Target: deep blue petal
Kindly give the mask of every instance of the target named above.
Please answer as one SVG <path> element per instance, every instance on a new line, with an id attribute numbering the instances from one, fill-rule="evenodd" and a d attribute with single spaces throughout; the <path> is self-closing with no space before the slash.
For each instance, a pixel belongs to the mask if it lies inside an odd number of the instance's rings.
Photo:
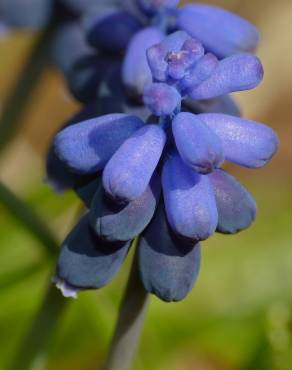
<path id="1" fill-rule="evenodd" d="M 138 117 L 121 114 L 109 114 L 93 119 L 87 120 L 66 128 L 56 135 L 55 142 L 55 150 L 59 158 L 70 168 L 75 172 L 80 173 L 93 173 L 103 168 L 112 155 L 129 136 L 144 124 Z"/>
<path id="2" fill-rule="evenodd" d="M 107 241 L 113 242 L 116 241 L 126 241 L 134 238 L 143 231 L 150 221 L 153 215 L 160 196 L 160 179 L 154 175 L 149 185 L 141 196 L 126 205 L 121 205 L 117 204 L 111 199 L 107 197 L 102 187 L 100 187 L 92 202 L 90 212 L 90 221 L 93 228 L 99 237 Z"/>
<path id="3" fill-rule="evenodd" d="M 251 52 L 255 50 L 259 41 L 259 34 L 255 26 L 246 20 L 237 15 L 218 7 L 204 4 L 195 4 L 191 5 L 187 5 L 179 11 L 178 20 L 178 27 L 188 32 L 191 36 L 199 39 L 207 49 L 222 58 L 240 52 Z"/>
<path id="4" fill-rule="evenodd" d="M 196 241 L 207 239 L 215 232 L 218 221 L 218 216 L 214 193 L 210 182 L 208 176 L 196 174 L 189 166 L 185 165 L 178 155 L 174 155 L 164 164 L 162 176 L 163 192 L 167 217 L 170 224 L 175 233 L 186 238 Z"/>
<path id="5" fill-rule="evenodd" d="M 139 268 L 142 281 L 144 286 L 147 291 L 154 294 L 159 298 L 167 302 L 174 301 L 180 301 L 190 292 L 198 276 L 200 265 L 200 244 L 193 245 L 178 239 L 174 236 L 169 227 L 166 220 L 163 205 L 161 205 L 156 212 L 155 216 L 147 229 L 142 235 L 139 247 Z"/>
<path id="6" fill-rule="evenodd" d="M 217 231 L 229 234 L 233 234 L 249 227 L 256 217 L 256 203 L 251 195 L 236 179 L 224 171 L 222 170 L 217 170 L 210 174 L 209 177 L 214 190 L 218 212 L 218 222 Z"/>
<path id="7" fill-rule="evenodd" d="M 79 222 L 63 242 L 57 265 L 57 275 L 60 279 L 77 288 L 86 289 L 97 289 L 107 284 L 116 274 L 120 268 L 127 254 L 129 248 L 130 242 L 123 244 L 106 244 L 97 238 L 97 237 L 91 229 L 89 225 L 87 213 Z"/>
<path id="8" fill-rule="evenodd" d="M 152 81 L 152 77 L 150 69 L 147 61 L 146 54 L 146 50 L 151 46 L 160 42 L 164 37 L 164 35 L 161 31 L 154 27 L 148 27 L 139 32 L 132 38 L 128 47 L 126 53 L 123 64 L 122 73 L 123 82 L 129 90 L 132 95 L 143 95 L 144 87 Z"/>
<path id="9" fill-rule="evenodd" d="M 204 99 L 208 99 L 233 92 L 252 89 L 256 87 L 262 80 L 263 76 L 263 68 L 261 62 L 257 57 L 250 54 L 237 54 L 220 61 L 220 63 L 211 76 L 196 88 L 189 92 L 189 96 L 193 99 L 201 100 Z"/>
<path id="10" fill-rule="evenodd" d="M 124 202 L 128 202 L 141 196 L 145 190 L 160 159 L 164 146 L 166 138 L 164 131 L 158 125 L 148 124 L 141 128 L 122 144 L 109 161 L 106 166 L 103 173 L 103 184 L 107 193 L 119 201 Z"/>
<path id="11" fill-rule="evenodd" d="M 172 123 L 172 128 L 176 145 L 180 155 L 187 165 L 191 166 L 197 172 L 205 174 L 210 172 L 219 167 L 224 162 L 224 156 L 222 144 L 218 136 L 198 118 L 198 116 L 191 113 L 182 112 L 176 115 Z"/>
<path id="12" fill-rule="evenodd" d="M 89 44 L 99 49 L 110 51 L 111 53 L 124 51 L 130 40 L 134 35 L 142 26 L 141 22 L 136 18 L 118 6 L 104 6 L 100 7 L 95 11 L 90 11 L 84 22 L 85 30 Z"/>
<path id="13" fill-rule="evenodd" d="M 197 116 L 221 139 L 225 156 L 226 159 L 242 166 L 254 168 L 263 166 L 270 160 L 277 150 L 278 144 L 278 138 L 274 131 L 270 128 L 260 123 L 223 114 L 201 114 Z"/>

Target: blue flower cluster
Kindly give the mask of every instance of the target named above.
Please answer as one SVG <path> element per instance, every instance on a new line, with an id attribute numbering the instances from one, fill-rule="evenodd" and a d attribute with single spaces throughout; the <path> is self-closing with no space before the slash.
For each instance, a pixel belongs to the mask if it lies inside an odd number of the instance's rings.
<path id="1" fill-rule="evenodd" d="M 47 176 L 50 183 L 59 190 L 73 188 L 89 209 L 63 243 L 58 261 L 55 281 L 65 296 L 75 296 L 79 290 L 100 288 L 110 281 L 119 270 L 128 252 L 132 240 L 139 236 L 138 257 L 140 276 L 146 290 L 166 301 L 182 300 L 192 288 L 198 275 L 200 264 L 200 242 L 216 232 L 232 234 L 249 227 L 256 215 L 256 204 L 252 197 L 236 179 L 221 168 L 224 162 L 229 161 L 245 167 L 256 168 L 265 165 L 277 150 L 278 140 L 273 130 L 262 124 L 241 118 L 239 110 L 228 93 L 255 88 L 263 79 L 263 70 L 260 60 L 253 54 L 259 39 L 257 30 L 253 25 L 234 14 L 210 5 L 194 4 L 179 8 L 176 0 L 129 0 L 99 3 L 84 14 L 81 24 L 70 21 L 58 29 L 53 50 L 56 63 L 63 72 L 73 95 L 87 105 L 57 133 L 50 148 L 47 161 Z M 79 1 L 72 1 L 78 10 Z"/>

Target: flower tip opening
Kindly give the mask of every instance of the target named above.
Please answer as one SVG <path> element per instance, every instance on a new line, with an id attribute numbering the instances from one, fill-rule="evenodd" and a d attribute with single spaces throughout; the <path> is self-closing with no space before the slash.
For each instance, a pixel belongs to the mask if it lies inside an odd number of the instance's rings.
<path id="1" fill-rule="evenodd" d="M 56 285 L 56 288 L 60 290 L 62 294 L 65 298 L 71 298 L 76 299 L 78 298 L 78 294 L 80 291 L 80 289 L 68 283 L 62 279 L 57 276 L 55 276 L 52 278 L 52 282 Z"/>

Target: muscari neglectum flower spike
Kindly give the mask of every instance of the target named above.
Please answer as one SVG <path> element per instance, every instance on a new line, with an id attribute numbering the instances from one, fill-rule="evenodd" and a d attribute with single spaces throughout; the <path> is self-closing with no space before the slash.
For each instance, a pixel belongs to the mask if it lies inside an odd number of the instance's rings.
<path id="1" fill-rule="evenodd" d="M 53 154 L 72 179 L 72 186 L 89 210 L 64 242 L 57 267 L 57 282 L 65 294 L 89 288 L 98 288 L 106 284 L 119 269 L 127 253 L 130 241 L 140 234 L 138 257 L 140 276 L 145 289 L 166 301 L 177 301 L 183 299 L 191 289 L 198 275 L 200 262 L 200 241 L 208 238 L 216 231 L 227 234 L 235 233 L 250 226 L 256 215 L 256 204 L 252 197 L 236 179 L 221 169 L 225 160 L 247 167 L 260 167 L 269 161 L 277 149 L 278 141 L 273 130 L 262 124 L 240 118 L 239 109 L 227 93 L 255 88 L 262 81 L 263 69 L 258 57 L 248 53 L 253 51 L 257 43 L 257 30 L 240 17 L 214 7 L 198 4 L 176 9 L 177 1 L 155 1 L 146 2 L 137 0 L 138 7 L 147 17 L 134 19 L 137 15 L 120 5 L 103 9 L 98 16 L 94 15 L 86 27 L 87 38 L 94 47 L 119 53 L 127 45 L 120 74 L 118 68 L 96 91 L 108 114 L 97 117 L 85 117 L 60 131 L 54 141 Z M 165 22 L 169 14 L 175 16 L 179 30 L 169 35 Z M 130 101 L 143 108 L 143 117 L 125 113 Z M 109 25 L 114 18 L 116 23 L 125 20 L 125 27 L 119 36 Z M 104 32 L 108 33 L 107 37 L 99 39 Z M 145 119 L 145 108 L 149 115 Z M 197 22 L 191 22 L 191 15 Z M 226 27 L 217 26 L 224 23 Z"/>

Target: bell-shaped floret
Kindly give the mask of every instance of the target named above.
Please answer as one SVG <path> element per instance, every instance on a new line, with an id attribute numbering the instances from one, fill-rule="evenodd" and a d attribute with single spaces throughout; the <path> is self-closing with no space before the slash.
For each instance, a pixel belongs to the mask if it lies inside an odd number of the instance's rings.
<path id="1" fill-rule="evenodd" d="M 233 92 L 247 90 L 255 88 L 262 80 L 263 76 L 263 68 L 261 62 L 256 56 L 249 54 L 236 54 L 220 61 L 218 66 L 208 79 L 207 79 L 197 87 L 187 93 L 192 99 L 201 100 L 208 99 Z"/>
<path id="2" fill-rule="evenodd" d="M 167 217 L 170 224 L 175 233 L 185 238 L 195 241 L 204 240 L 211 236 L 215 232 L 218 221 L 218 216 L 214 193 L 208 176 L 200 175 L 194 171 L 183 162 L 178 155 L 174 155 L 166 162 L 163 168 L 162 179 L 164 199 Z"/>
<path id="3" fill-rule="evenodd" d="M 97 289 L 102 287 L 108 283 L 116 274 L 120 268 L 128 252 L 130 243 L 112 244 L 106 244 L 98 238 L 90 227 L 87 213 L 79 222 L 64 241 L 62 247 L 57 264 L 57 271 L 56 275 L 59 279 L 76 288 L 83 289 Z"/>
<path id="4" fill-rule="evenodd" d="M 215 195 L 218 213 L 218 220 L 217 231 L 228 234 L 233 234 L 249 227 L 256 217 L 256 203 L 251 195 L 234 177 L 222 170 L 217 170 L 208 176 L 212 184 Z"/>
<path id="5" fill-rule="evenodd" d="M 278 144 L 278 138 L 274 131 L 270 128 L 262 124 L 252 121 L 219 113 L 209 114 L 207 113 L 198 115 L 198 118 L 204 122 L 220 139 L 222 143 L 225 159 L 245 167 L 255 168 L 263 166 L 270 160 L 277 150 Z"/>
<path id="6" fill-rule="evenodd" d="M 127 46 L 130 40 L 142 26 L 142 25 L 138 19 L 119 6 L 108 6 L 104 5 L 95 9 L 91 10 L 83 21 L 88 43 L 95 48 L 108 51 L 112 53 L 117 52 L 123 52 Z"/>
<path id="7" fill-rule="evenodd" d="M 101 186 L 95 195 L 90 208 L 90 221 L 93 228 L 99 237 L 104 240 L 112 242 L 119 241 L 126 241 L 134 238 L 143 231 L 150 221 L 155 211 L 160 195 L 160 179 L 157 175 L 153 175 L 152 179 L 143 194 L 138 198 L 125 205 L 118 204 L 111 199 L 106 195 L 104 190 Z"/>
<path id="8" fill-rule="evenodd" d="M 118 201 L 123 202 L 129 202 L 141 196 L 148 185 L 161 156 L 164 146 L 166 138 L 164 131 L 158 125 L 149 124 L 140 129 L 124 142 L 108 162 L 103 173 L 103 184 L 106 191 L 109 195 Z"/>
<path id="9" fill-rule="evenodd" d="M 203 174 L 208 173 L 221 166 L 224 160 L 224 156 L 223 147 L 220 138 L 202 121 L 198 117 L 198 116 L 191 113 L 181 112 L 174 119 L 172 123 L 172 128 L 176 146 L 180 155 L 186 164 L 192 167 L 196 171 Z"/>
<path id="10" fill-rule="evenodd" d="M 218 57 L 223 58 L 239 52 L 253 52 L 257 46 L 259 39 L 259 34 L 255 26 L 246 20 L 235 14 L 218 7 L 205 4 L 194 4 L 192 5 L 188 5 L 179 10 L 177 22 L 179 28 L 188 32 L 191 36 L 196 38 L 202 42 L 206 49 L 217 55 Z"/>
<path id="11" fill-rule="evenodd" d="M 69 168 L 78 173 L 93 173 L 103 168 L 107 162 L 124 141 L 128 138 L 138 129 L 144 125 L 143 121 L 137 117 L 124 114 L 119 114 L 109 114 L 85 121 L 79 123 L 68 127 L 58 133 L 55 139 L 55 150 L 58 156 Z"/>
<path id="12" fill-rule="evenodd" d="M 164 83 L 153 83 L 145 87 L 143 96 L 145 105 L 149 108 L 154 115 L 159 116 L 165 116 L 173 114 L 176 110 L 180 110 L 181 104 L 181 96 L 176 88 Z"/>
<path id="13" fill-rule="evenodd" d="M 152 81 L 151 71 L 148 64 L 146 56 L 146 50 L 151 46 L 160 42 L 164 37 L 164 33 L 159 30 L 155 27 L 147 27 L 136 34 L 131 40 L 128 46 L 125 57 L 123 62 L 122 71 L 122 78 L 124 83 L 128 89 L 130 93 L 135 96 L 142 96 L 144 89 L 144 87 Z"/>
<path id="14" fill-rule="evenodd" d="M 161 299 L 168 302 L 175 301 L 179 301 L 185 298 L 187 294 L 191 291 L 198 276 L 200 268 L 200 255 L 201 253 L 199 244 L 191 244 L 187 241 L 178 239 L 172 232 L 167 223 L 162 203 L 149 226 L 143 233 L 140 241 L 138 259 L 141 279 L 146 290 Z"/>

